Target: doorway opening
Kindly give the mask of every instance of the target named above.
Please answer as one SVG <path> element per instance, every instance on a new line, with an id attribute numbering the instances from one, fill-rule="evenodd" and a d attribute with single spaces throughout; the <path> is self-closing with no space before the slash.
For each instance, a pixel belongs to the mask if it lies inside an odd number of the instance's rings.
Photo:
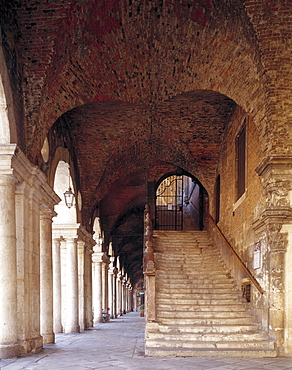
<path id="1" fill-rule="evenodd" d="M 202 230 L 204 227 L 204 221 L 206 198 L 206 191 L 197 179 L 185 172 L 180 174 L 174 173 L 163 176 L 158 182 L 156 188 L 155 224 L 155 230 Z"/>

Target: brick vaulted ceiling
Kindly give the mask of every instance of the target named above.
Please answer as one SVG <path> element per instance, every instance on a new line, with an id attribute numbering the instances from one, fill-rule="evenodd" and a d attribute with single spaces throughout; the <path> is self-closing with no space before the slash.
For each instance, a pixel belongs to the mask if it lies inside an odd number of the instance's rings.
<path id="1" fill-rule="evenodd" d="M 131 208 L 130 218 L 135 219 L 138 211 L 145 202 L 147 181 L 155 181 L 166 172 L 179 166 L 197 176 L 207 190 L 213 188 L 216 165 L 223 132 L 236 106 L 240 106 L 253 116 L 260 134 L 270 135 L 264 132 L 266 112 L 273 116 L 273 104 L 269 105 L 268 93 L 277 90 L 286 93 L 281 87 L 281 74 L 276 82 L 265 71 L 274 69 L 273 43 L 266 35 L 284 35 L 284 28 L 289 22 L 289 0 L 282 1 L 275 7 L 275 1 L 217 0 L 1 0 L 1 22 L 3 45 L 14 93 L 15 113 L 18 123 L 18 143 L 34 164 L 42 165 L 40 151 L 48 131 L 58 132 L 68 139 L 66 143 L 74 157 L 77 187 L 83 195 L 83 222 L 87 226 L 94 206 L 102 201 L 103 212 L 116 233 L 119 229 L 128 230 L 123 221 Z M 281 73 L 287 78 L 292 74 L 283 67 Z"/>

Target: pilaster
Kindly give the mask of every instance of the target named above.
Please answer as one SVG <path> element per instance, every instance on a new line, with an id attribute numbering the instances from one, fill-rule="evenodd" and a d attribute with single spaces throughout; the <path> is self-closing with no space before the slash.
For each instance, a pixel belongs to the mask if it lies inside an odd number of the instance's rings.
<path id="1" fill-rule="evenodd" d="M 266 203 L 260 208 L 256 210 L 255 215 L 254 229 L 257 240 L 261 241 L 263 256 L 264 283 L 267 296 L 265 305 L 268 305 L 268 310 L 269 314 L 267 318 L 269 331 L 271 335 L 277 342 L 277 347 L 282 351 L 287 345 L 284 341 L 284 331 L 292 327 L 292 322 L 285 321 L 285 303 L 288 297 L 285 293 L 285 275 L 290 273 L 285 263 L 285 257 L 288 248 L 291 249 L 292 245 L 288 245 L 289 235 L 288 229 L 291 234 L 292 216 L 292 156 L 266 156 L 256 169 L 257 173 L 262 177 L 262 183 L 266 199 Z"/>

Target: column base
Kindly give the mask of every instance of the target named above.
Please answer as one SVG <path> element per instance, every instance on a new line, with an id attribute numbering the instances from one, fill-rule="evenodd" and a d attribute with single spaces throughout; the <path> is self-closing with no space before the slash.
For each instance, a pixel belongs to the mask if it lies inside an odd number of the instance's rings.
<path id="1" fill-rule="evenodd" d="M 75 333 L 80 333 L 80 327 L 79 325 L 76 325 L 72 326 L 65 326 L 65 332 L 66 334 Z"/>
<path id="2" fill-rule="evenodd" d="M 18 357 L 21 353 L 19 345 L 19 343 L 15 343 L 11 344 L 5 344 L 1 345 L 0 343 L 0 359 L 11 358 Z"/>
<path id="3" fill-rule="evenodd" d="M 63 326 L 61 325 L 56 325 L 54 328 L 54 333 L 63 333 Z"/>
<path id="4" fill-rule="evenodd" d="M 55 333 L 42 333 L 43 341 L 44 344 L 50 344 L 55 343 Z"/>
<path id="5" fill-rule="evenodd" d="M 20 340 L 19 342 L 20 352 L 21 355 L 25 355 L 31 353 L 36 353 L 40 352 L 43 348 L 43 337 L 41 336 L 38 337 L 24 340 Z"/>

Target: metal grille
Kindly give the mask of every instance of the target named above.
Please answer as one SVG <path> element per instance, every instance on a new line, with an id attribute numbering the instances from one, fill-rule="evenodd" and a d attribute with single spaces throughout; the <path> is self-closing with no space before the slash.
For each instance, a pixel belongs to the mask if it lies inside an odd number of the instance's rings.
<path id="1" fill-rule="evenodd" d="M 156 194 L 156 230 L 183 230 L 183 193 L 184 187 L 183 180 L 183 176 L 172 175 L 163 180 L 157 189 Z"/>

